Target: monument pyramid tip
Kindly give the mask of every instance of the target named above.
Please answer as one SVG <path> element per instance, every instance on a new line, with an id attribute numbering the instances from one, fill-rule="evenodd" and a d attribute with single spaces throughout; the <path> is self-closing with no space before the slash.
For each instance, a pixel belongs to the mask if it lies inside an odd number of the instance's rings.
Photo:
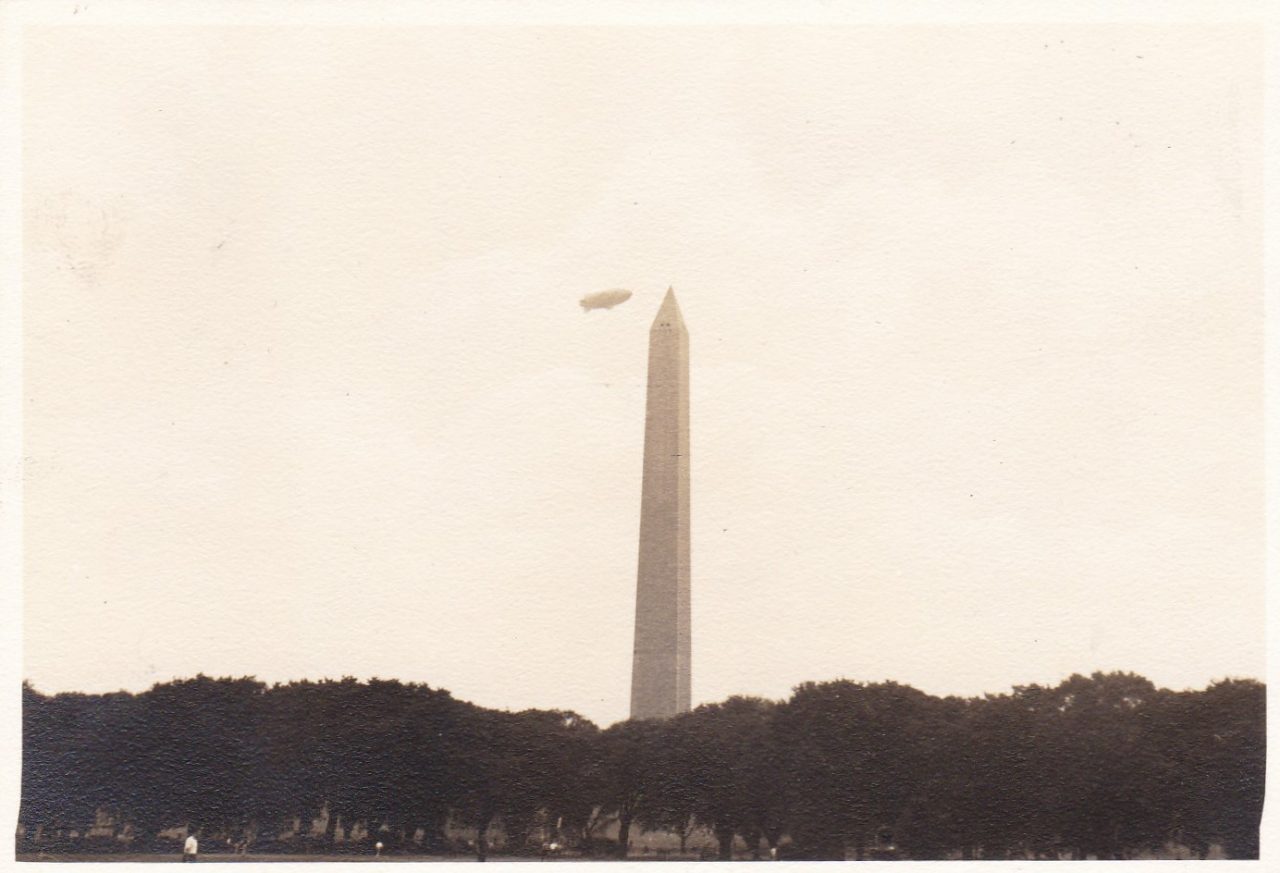
<path id="1" fill-rule="evenodd" d="M 673 288 L 669 287 L 662 301 L 654 320 L 654 328 L 670 323 L 683 327 L 683 319 L 680 307 L 676 299 Z"/>
<path id="2" fill-rule="evenodd" d="M 663 317 L 681 319 L 681 315 L 680 308 L 672 287 L 669 286 L 665 295 L 659 308 L 659 318 Z"/>

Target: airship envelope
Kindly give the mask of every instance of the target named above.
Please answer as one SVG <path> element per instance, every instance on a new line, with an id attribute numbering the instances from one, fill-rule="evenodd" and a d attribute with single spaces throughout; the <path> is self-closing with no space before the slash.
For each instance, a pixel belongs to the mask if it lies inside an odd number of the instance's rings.
<path id="1" fill-rule="evenodd" d="M 580 304 L 584 311 L 590 311 L 594 309 L 609 309 L 626 301 L 632 296 L 632 292 L 624 289 L 612 289 L 586 295 L 581 299 Z"/>

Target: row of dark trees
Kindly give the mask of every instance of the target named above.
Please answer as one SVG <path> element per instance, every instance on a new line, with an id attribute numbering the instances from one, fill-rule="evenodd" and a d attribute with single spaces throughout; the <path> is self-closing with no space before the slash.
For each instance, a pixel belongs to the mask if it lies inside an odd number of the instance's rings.
<path id="1" fill-rule="evenodd" d="M 972 699 L 937 698 L 899 684 L 806 683 L 784 703 L 737 697 L 664 721 L 626 721 L 603 730 L 569 711 L 488 711 L 422 685 L 350 679 L 268 686 L 251 679 L 194 679 L 157 685 L 145 693 L 43 695 L 24 684 L 21 823 L 28 842 L 73 830 L 84 833 L 102 813 L 134 833 L 140 846 L 168 828 L 191 826 L 217 834 L 278 833 L 297 817 L 307 823 L 328 807 L 328 844 L 358 821 L 371 833 L 438 851 L 446 848 L 446 822 L 477 829 L 482 857 L 489 827 L 500 821 L 510 846 L 536 841 L 554 821 L 559 839 L 582 849 L 600 845 L 604 822 L 617 821 L 616 851 L 624 852 L 636 829 L 669 831 L 684 841 L 695 825 L 713 833 L 726 859 L 737 836 L 753 847 L 783 845 L 784 857 L 838 858 L 890 851 L 907 858 L 1127 857 L 1174 842 L 1202 856 L 1215 843 L 1231 857 L 1257 857 L 1265 754 L 1265 686 L 1252 680 L 1222 681 L 1200 691 L 1162 691 L 1135 674 L 1073 676 L 1056 687 L 1017 687 L 1009 694 Z"/>

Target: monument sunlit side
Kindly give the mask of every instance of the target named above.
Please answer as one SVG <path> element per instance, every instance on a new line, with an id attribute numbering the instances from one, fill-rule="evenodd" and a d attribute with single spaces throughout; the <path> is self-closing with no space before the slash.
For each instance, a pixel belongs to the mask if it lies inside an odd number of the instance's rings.
<path id="1" fill-rule="evenodd" d="M 662 718 L 688 711 L 691 705 L 689 387 L 688 333 L 673 291 L 669 288 L 650 330 L 642 495 L 630 718 Z"/>

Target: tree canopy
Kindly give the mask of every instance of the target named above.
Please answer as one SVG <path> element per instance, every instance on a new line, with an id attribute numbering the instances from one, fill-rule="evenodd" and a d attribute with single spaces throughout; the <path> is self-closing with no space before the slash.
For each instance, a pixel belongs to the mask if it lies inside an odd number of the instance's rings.
<path id="1" fill-rule="evenodd" d="M 45 695 L 24 683 L 21 822 L 27 844 L 88 831 L 104 817 L 144 846 L 166 829 L 188 827 L 233 838 L 288 832 L 328 811 L 322 845 L 350 838 L 356 822 L 365 834 L 406 850 L 442 851 L 449 847 L 446 823 L 474 829 L 473 849 L 483 859 L 491 826 L 500 822 L 509 850 L 538 846 L 552 836 L 564 846 L 625 853 L 635 829 L 671 832 L 683 843 L 694 827 L 713 834 L 720 858 L 731 858 L 736 844 L 755 854 L 768 847 L 799 858 L 878 858 L 1129 857 L 1174 842 L 1201 856 L 1216 844 L 1230 857 L 1257 857 L 1265 759 L 1265 686 L 1253 680 L 1224 680 L 1199 691 L 1166 691 L 1131 673 L 1073 675 L 1055 687 L 1026 686 L 979 698 L 938 698 L 893 682 L 867 684 L 845 680 L 801 684 L 785 702 L 736 697 L 666 720 L 625 721 L 602 730 L 572 711 L 493 711 L 454 699 L 447 691 L 392 680 L 295 682 L 268 686 L 251 678 L 194 677 L 137 693 Z M 610 822 L 616 823 L 616 840 L 602 840 Z"/>

